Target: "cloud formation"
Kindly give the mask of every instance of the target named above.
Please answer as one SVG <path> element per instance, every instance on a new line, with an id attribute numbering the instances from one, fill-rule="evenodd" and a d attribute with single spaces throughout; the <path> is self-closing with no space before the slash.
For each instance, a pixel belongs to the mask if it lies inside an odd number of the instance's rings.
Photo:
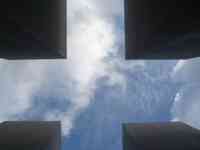
<path id="1" fill-rule="evenodd" d="M 1 111 L 0 116 L 0 121 L 11 120 L 29 120 L 33 119 L 56 120 L 62 120 L 63 128 L 63 134 L 68 136 L 76 118 L 90 103 L 97 87 L 96 82 L 99 78 L 106 77 L 109 79 L 107 84 L 112 85 L 116 84 L 125 86 L 125 80 L 122 74 L 117 69 L 120 63 L 118 58 L 112 61 L 105 59 L 111 55 L 116 56 L 118 52 L 118 45 L 115 44 L 120 40 L 116 35 L 117 31 L 114 17 L 118 16 L 122 17 L 122 10 L 123 6 L 121 0 L 113 0 L 104 2 L 96 0 L 95 1 L 91 0 L 67 0 L 67 33 L 68 59 L 66 60 L 14 61 L 1 60 L 0 65 L 1 78 L 0 79 L 1 88 L 0 93 L 0 107 Z M 123 36 L 119 38 L 122 40 Z"/>

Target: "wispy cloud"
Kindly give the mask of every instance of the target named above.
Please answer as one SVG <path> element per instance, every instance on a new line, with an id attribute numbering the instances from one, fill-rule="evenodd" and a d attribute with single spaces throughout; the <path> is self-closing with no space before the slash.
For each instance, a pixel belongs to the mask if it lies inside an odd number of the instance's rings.
<path id="1" fill-rule="evenodd" d="M 116 86 L 120 87 L 122 92 L 126 92 L 126 87 L 128 83 L 126 72 L 130 72 L 133 73 L 145 67 L 146 63 L 143 61 L 125 61 L 123 57 L 123 39 L 124 35 L 120 25 L 116 24 L 116 19 L 123 17 L 123 0 L 112 0 L 108 1 L 104 0 L 67 0 L 67 28 L 68 60 L 63 60 L 17 61 L 11 62 L 3 60 L 0 63 L 0 71 L 1 75 L 0 82 L 0 110 L 0 121 L 11 120 L 33 120 L 37 119 L 50 120 L 62 120 L 63 134 L 67 136 L 69 135 L 76 119 L 90 104 L 94 97 L 96 90 L 98 87 L 97 81 L 102 78 L 106 78 L 105 84 L 109 86 Z"/>
<path id="2" fill-rule="evenodd" d="M 1 111 L 0 116 L 1 121 L 7 120 L 28 119 L 61 120 L 63 125 L 63 134 L 68 135 L 73 126 L 73 123 L 77 116 L 90 104 L 96 89 L 96 80 L 102 77 L 108 77 L 108 83 L 113 85 L 118 84 L 124 84 L 125 81 L 122 75 L 117 70 L 114 62 L 105 60 L 109 55 L 117 53 L 116 41 L 119 39 L 116 35 L 116 29 L 113 17 L 122 14 L 122 0 L 105 2 L 88 0 L 83 1 L 79 0 L 67 0 L 67 28 L 68 60 L 25 61 L 11 62 L 3 60 L 0 63 L 0 69 L 1 75 L 0 82 L 1 86 L 0 95 L 0 107 Z M 56 103 L 60 105 L 66 104 L 66 107 L 56 107 Z M 48 107 L 50 102 L 52 103 L 51 110 L 49 110 L 44 106 Z"/>

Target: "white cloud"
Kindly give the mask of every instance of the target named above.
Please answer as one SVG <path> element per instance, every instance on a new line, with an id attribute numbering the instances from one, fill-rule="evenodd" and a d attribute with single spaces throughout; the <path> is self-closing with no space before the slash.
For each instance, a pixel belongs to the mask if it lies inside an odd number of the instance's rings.
<path id="1" fill-rule="evenodd" d="M 115 19 L 112 17 L 118 16 L 122 16 L 124 13 L 124 9 L 123 9 L 124 4 L 124 0 L 108 0 L 110 1 L 104 0 L 88 0 L 94 6 L 93 9 L 95 9 L 99 16 L 101 16 L 111 21 L 111 20 Z"/>
<path id="2" fill-rule="evenodd" d="M 3 60 L 0 63 L 0 71 L 1 75 L 0 82 L 0 121 L 8 120 L 27 119 L 33 119 L 36 111 L 40 108 L 39 105 L 48 104 L 52 96 L 57 98 L 51 101 L 54 101 L 62 106 L 64 100 L 67 104 L 62 109 L 55 106 L 49 110 L 41 108 L 40 117 L 46 120 L 62 120 L 63 130 L 63 135 L 69 135 L 70 132 L 78 115 L 89 105 L 95 93 L 97 87 L 96 82 L 98 79 L 105 76 L 109 79 L 107 84 L 112 86 L 115 85 L 121 86 L 124 91 L 126 87 L 126 81 L 123 70 L 124 71 L 140 66 L 144 66 L 146 64 L 142 61 L 132 62 L 126 62 L 117 56 L 119 45 L 123 43 L 123 36 L 118 37 L 116 29 L 116 25 L 114 20 L 117 15 L 123 16 L 123 0 L 112 0 L 108 1 L 92 0 L 67 0 L 67 32 L 68 60 L 50 60 L 10 62 Z M 105 60 L 111 53 L 115 56 L 112 60 Z M 35 96 L 41 96 L 37 105 L 35 103 Z M 120 41 L 121 43 L 115 43 Z"/>
<path id="3" fill-rule="evenodd" d="M 7 120 L 28 119 L 30 118 L 24 118 L 20 115 L 31 113 L 30 111 L 36 105 L 33 105 L 34 101 L 34 96 L 39 94 L 44 95 L 56 95 L 58 100 L 63 97 L 67 100 L 70 106 L 65 108 L 67 109 L 60 111 L 58 107 L 51 111 L 45 112 L 44 109 L 42 116 L 47 120 L 63 120 L 63 134 L 68 135 L 73 126 L 73 123 L 76 118 L 89 104 L 94 94 L 96 87 L 96 80 L 106 75 L 110 80 L 110 84 L 123 84 L 125 81 L 122 75 L 114 68 L 115 64 L 111 63 L 107 63 L 103 60 L 111 53 L 117 53 L 116 45 L 117 38 L 115 34 L 115 25 L 112 19 L 112 16 L 121 15 L 123 6 L 121 0 L 113 1 L 115 0 L 102 2 L 97 0 L 90 0 L 67 0 L 67 28 L 68 60 L 22 61 L 11 62 L 3 60 L 0 63 L 0 70 L 1 74 L 0 83 L 0 111 L 1 109 L 0 118 L 1 121 Z M 41 98 L 41 103 L 49 103 L 46 100 Z"/>
<path id="4" fill-rule="evenodd" d="M 185 61 L 182 60 L 178 62 L 174 69 L 174 72 L 172 73 L 172 77 L 175 82 L 179 82 L 183 83 L 183 85 L 180 90 L 176 95 L 174 101 L 173 107 L 172 108 L 172 112 L 173 120 L 179 120 L 187 123 L 195 127 L 200 128 L 200 120 L 199 116 L 200 112 L 200 85 L 200 75 L 199 77 L 200 69 L 200 61 L 199 57 L 194 59 L 184 60 Z"/>

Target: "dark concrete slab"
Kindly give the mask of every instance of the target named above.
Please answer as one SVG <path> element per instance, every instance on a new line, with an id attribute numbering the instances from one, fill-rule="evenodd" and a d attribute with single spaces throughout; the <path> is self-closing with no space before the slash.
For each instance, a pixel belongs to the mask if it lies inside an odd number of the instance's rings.
<path id="1" fill-rule="evenodd" d="M 191 1 L 183 0 L 125 0 L 125 31 L 126 59 L 184 59 L 196 57 L 200 57 L 200 6 L 197 0 L 189 0 Z"/>
<path id="2" fill-rule="evenodd" d="M 180 122 L 169 122 L 167 123 L 132 123 L 124 124 L 123 127 L 123 149 L 126 150 L 199 150 L 200 148 L 200 131 L 190 126 Z"/>
<path id="3" fill-rule="evenodd" d="M 66 12 L 66 0 L 7 0 L 1 1 L 0 8 L 0 58 L 11 59 L 47 59 L 66 58 Z"/>
<path id="4" fill-rule="evenodd" d="M 5 150 L 60 150 L 61 138 L 61 133 L 60 122 L 28 122 L 22 121 L 24 122 L 5 122 L 0 124 L 0 149 Z"/>

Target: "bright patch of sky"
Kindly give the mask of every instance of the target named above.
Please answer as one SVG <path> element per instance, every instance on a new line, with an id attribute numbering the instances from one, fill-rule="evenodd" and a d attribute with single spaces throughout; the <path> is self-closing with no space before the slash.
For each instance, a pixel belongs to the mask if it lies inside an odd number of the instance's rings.
<path id="1" fill-rule="evenodd" d="M 0 67 L 1 76 L 0 81 L 0 121 L 13 120 L 62 120 L 63 142 L 63 149 L 92 150 L 109 150 L 113 149 L 118 150 L 122 150 L 121 129 L 121 124 L 125 122 L 139 122 L 160 121 L 181 120 L 194 126 L 200 128 L 200 120 L 198 116 L 200 112 L 199 88 L 200 59 L 169 61 L 126 61 L 124 58 L 124 42 L 123 19 L 123 0 L 67 0 L 67 21 L 68 29 L 67 33 L 68 53 L 68 60 L 22 61 L 12 61 L 0 60 Z"/>

